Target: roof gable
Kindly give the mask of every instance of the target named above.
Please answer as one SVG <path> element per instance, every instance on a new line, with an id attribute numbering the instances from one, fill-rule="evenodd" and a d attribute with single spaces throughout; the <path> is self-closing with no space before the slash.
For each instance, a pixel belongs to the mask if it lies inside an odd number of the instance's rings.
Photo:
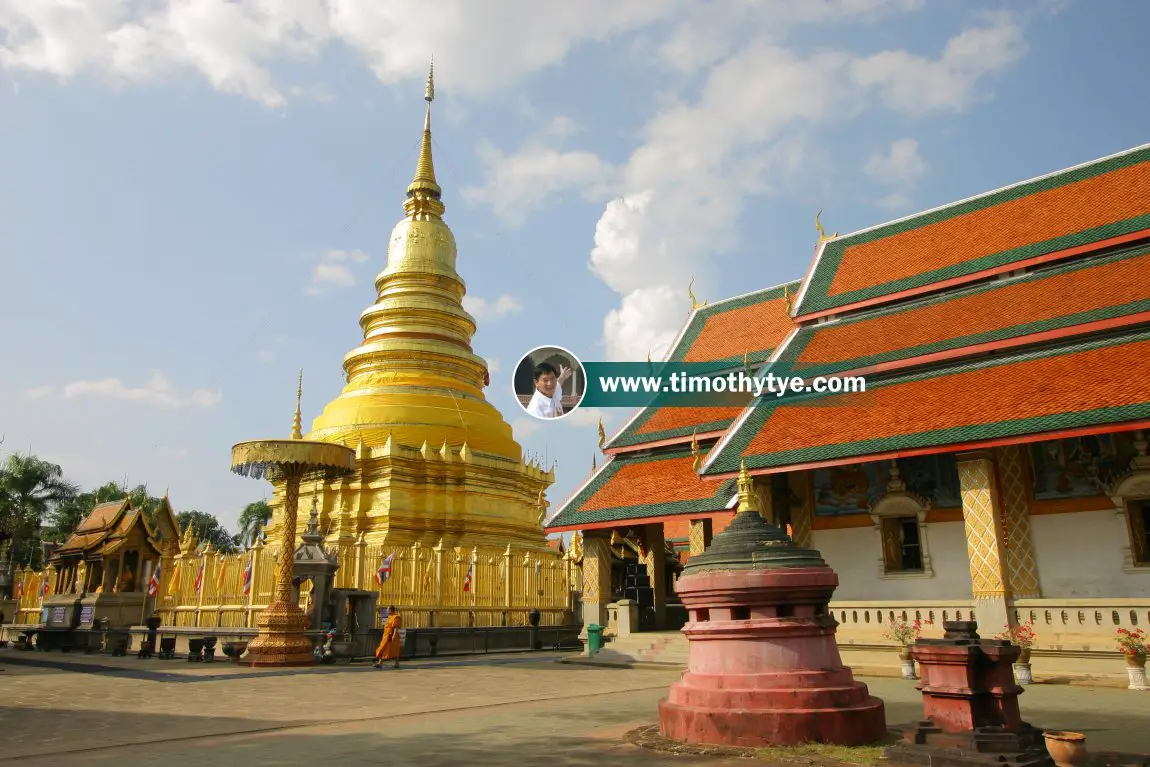
<path id="1" fill-rule="evenodd" d="M 1077 247 L 1128 236 L 1150 229 L 1150 149 L 1149 145 L 822 243 L 812 273 L 802 292 L 796 312 L 799 317 L 826 312 L 867 301 L 889 298 L 904 292 L 926 290 L 939 283 L 976 279 L 982 274 Z"/>

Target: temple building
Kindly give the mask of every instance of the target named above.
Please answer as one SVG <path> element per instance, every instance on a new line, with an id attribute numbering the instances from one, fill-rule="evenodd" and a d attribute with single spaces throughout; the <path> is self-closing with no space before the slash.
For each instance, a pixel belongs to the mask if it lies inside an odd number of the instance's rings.
<path id="1" fill-rule="evenodd" d="M 517 550 L 548 551 L 541 525 L 544 491 L 553 483 L 553 472 L 525 459 L 508 423 L 483 394 L 489 379 L 487 363 L 471 349 L 476 322 L 462 307 L 465 285 L 456 270 L 457 249 L 453 233 L 443 219 L 445 209 L 433 162 L 431 128 L 432 77 L 429 73 L 426 95 L 427 109 L 415 174 L 403 203 L 405 215 L 390 234 L 386 266 L 375 279 L 376 301 L 359 315 L 364 341 L 344 357 L 347 386 L 315 419 L 306 439 L 342 443 L 357 450 L 356 470 L 351 476 L 331 482 L 306 483 L 301 490 L 301 508 L 307 508 L 315 495 L 326 542 L 345 548 L 360 540 L 375 546 L 400 547 L 415 544 L 461 548 L 513 546 Z M 273 518 L 267 530 L 269 540 L 276 540 L 283 501 L 282 484 L 272 498 Z"/>
<path id="2" fill-rule="evenodd" d="M 865 377 L 863 393 L 769 394 L 743 408 L 647 408 L 602 445 L 609 458 L 561 508 L 548 529 L 584 531 L 584 620 L 605 622 L 607 605 L 623 596 L 627 555 L 611 545 L 612 535 L 641 539 L 650 553 L 669 542 L 685 557 L 698 553 L 733 515 L 736 477 L 745 462 L 767 517 L 788 528 L 798 544 L 817 548 L 841 578 L 831 607 L 840 622 L 839 642 L 863 655 L 889 645 L 881 634 L 894 620 L 976 618 L 985 636 L 1033 620 L 1036 663 L 1092 663 L 1117 658 L 1114 631 L 1150 623 L 1150 153 L 1145 146 L 848 235 L 819 236 L 812 266 L 802 281 L 694 308 L 668 359 L 719 362 L 775 375 Z M 659 557 L 648 557 L 654 625 L 673 628 L 684 620 Z"/>

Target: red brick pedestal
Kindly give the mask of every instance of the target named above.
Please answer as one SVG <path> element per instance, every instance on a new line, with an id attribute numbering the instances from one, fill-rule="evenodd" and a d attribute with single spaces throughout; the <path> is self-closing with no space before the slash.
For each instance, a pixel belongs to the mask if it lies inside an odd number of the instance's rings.
<path id="1" fill-rule="evenodd" d="M 955 622 L 944 623 L 946 634 L 941 640 L 921 640 L 912 647 L 912 657 L 919 663 L 923 699 L 924 719 L 902 727 L 904 740 L 888 749 L 886 755 L 891 764 L 937 767 L 965 767 L 969 765 L 999 765 L 1003 767 L 1054 767 L 1046 750 L 1041 731 L 1022 721 L 1017 699 L 1024 689 L 1015 683 L 1012 666 L 1022 650 L 1018 647 L 1000 640 L 983 640 L 978 637 L 975 622 Z"/>
<path id="2" fill-rule="evenodd" d="M 689 612 L 689 621 L 683 630 L 689 641 L 689 669 L 659 705 L 660 729 L 666 738 L 686 743 L 744 746 L 790 745 L 811 742 L 857 745 L 876 741 L 886 733 L 883 701 L 876 698 L 842 665 L 835 641 L 836 622 L 826 608 L 839 579 L 815 551 L 795 546 L 785 534 L 753 512 L 741 512 L 705 553 L 691 559 L 675 588 Z"/>

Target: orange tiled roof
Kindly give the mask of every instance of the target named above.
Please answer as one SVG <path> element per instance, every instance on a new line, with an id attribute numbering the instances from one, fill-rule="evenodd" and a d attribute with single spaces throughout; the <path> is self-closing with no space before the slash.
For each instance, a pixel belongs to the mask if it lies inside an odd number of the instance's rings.
<path id="1" fill-rule="evenodd" d="M 796 293 L 800 283 L 794 282 L 708 305 L 696 310 L 667 360 L 674 362 L 698 363 L 721 362 L 741 363 L 745 355 L 752 368 L 767 360 L 795 327 L 789 317 L 788 298 Z M 646 408 L 609 442 L 608 448 L 638 447 L 648 443 L 690 436 L 693 430 L 718 431 L 725 429 L 741 411 L 740 407 L 654 407 Z"/>
<path id="2" fill-rule="evenodd" d="M 550 524 L 551 528 L 598 522 L 716 511 L 725 508 L 733 493 L 734 481 L 703 482 L 692 468 L 693 458 L 689 450 L 677 449 L 665 453 L 641 456 L 627 455 L 614 458 L 599 471 L 591 481 L 566 503 Z"/>
<path id="3" fill-rule="evenodd" d="M 794 327 L 790 317 L 786 299 L 780 297 L 708 316 L 683 358 L 683 362 L 708 362 L 732 358 L 740 359 L 746 354 L 776 347 Z"/>
<path id="4" fill-rule="evenodd" d="M 1054 252 L 1150 229 L 1150 147 L 1144 147 L 978 197 L 830 241 L 824 246 L 797 313 L 805 315 L 966 276 Z"/>
<path id="5" fill-rule="evenodd" d="M 127 501 L 122 499 L 117 501 L 108 502 L 96 505 L 77 527 L 75 533 L 81 533 L 104 529 L 112 524 Z"/>
<path id="6" fill-rule="evenodd" d="M 1099 340 L 1056 349 L 982 361 L 880 383 L 861 393 L 806 397 L 779 404 L 766 403 L 754 408 L 729 441 L 722 445 L 707 473 L 736 472 L 742 457 L 750 468 L 772 467 L 913 448 L 939 446 L 1150 418 L 1150 330 L 1122 338 Z"/>
<path id="7" fill-rule="evenodd" d="M 779 361 L 806 375 L 835 372 L 908 357 L 1034 333 L 1110 317 L 1150 310 L 1150 251 L 1143 247 L 1093 262 L 1079 262 L 1009 282 L 985 285 L 952 295 L 835 323 L 807 326 L 801 330 Z"/>

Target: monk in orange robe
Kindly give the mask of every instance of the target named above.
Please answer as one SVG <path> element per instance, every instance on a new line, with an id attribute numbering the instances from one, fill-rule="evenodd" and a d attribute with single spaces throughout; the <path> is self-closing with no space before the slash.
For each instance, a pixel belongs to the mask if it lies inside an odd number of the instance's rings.
<path id="1" fill-rule="evenodd" d="M 398 669 L 401 650 L 399 635 L 402 624 L 401 616 L 394 606 L 389 606 L 381 642 L 376 650 L 374 667 L 379 668 L 384 660 L 394 660 L 394 667 Z"/>

